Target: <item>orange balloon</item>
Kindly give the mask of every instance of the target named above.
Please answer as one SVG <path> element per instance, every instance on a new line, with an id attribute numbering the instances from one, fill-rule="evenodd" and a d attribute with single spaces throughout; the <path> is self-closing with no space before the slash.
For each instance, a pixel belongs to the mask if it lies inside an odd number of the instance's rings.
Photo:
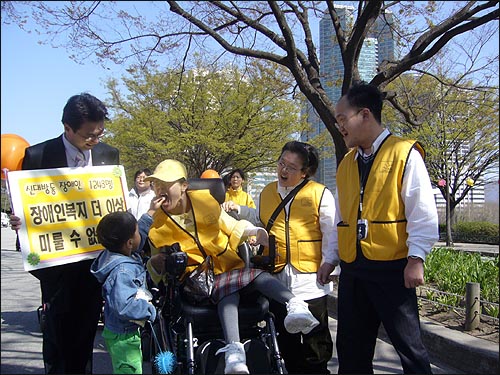
<path id="1" fill-rule="evenodd" d="M 21 170 L 22 165 L 22 161 L 24 157 L 25 149 L 30 146 L 28 142 L 23 138 L 17 135 L 13 134 L 1 134 L 1 178 L 6 179 L 4 169 L 7 169 L 9 171 L 16 171 Z"/>
<path id="2" fill-rule="evenodd" d="M 212 169 L 207 169 L 202 173 L 200 177 L 203 178 L 221 178 L 218 172 Z"/>

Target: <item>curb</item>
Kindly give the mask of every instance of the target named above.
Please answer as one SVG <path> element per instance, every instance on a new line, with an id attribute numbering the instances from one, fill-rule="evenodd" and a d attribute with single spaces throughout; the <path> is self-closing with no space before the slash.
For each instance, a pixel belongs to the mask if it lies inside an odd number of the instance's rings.
<path id="1" fill-rule="evenodd" d="M 443 363 L 464 373 L 479 374 L 499 374 L 499 348 L 497 343 L 475 337 L 468 334 L 450 329 L 426 319 L 421 318 L 421 331 L 422 339 L 428 351 L 431 361 Z M 328 306 L 329 316 L 336 319 L 337 315 L 337 296 L 332 294 L 328 296 Z M 391 343 L 382 325 L 379 331 L 379 339 Z"/>

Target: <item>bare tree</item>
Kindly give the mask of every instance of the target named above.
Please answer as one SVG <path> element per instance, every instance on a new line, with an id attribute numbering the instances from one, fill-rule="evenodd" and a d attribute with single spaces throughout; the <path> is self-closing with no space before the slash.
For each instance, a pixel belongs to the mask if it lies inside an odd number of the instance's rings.
<path id="1" fill-rule="evenodd" d="M 415 2 L 370 0 L 357 2 L 352 28 L 344 28 L 333 1 L 183 1 L 151 2 L 157 16 L 156 21 L 148 21 L 135 8 L 136 2 L 50 2 L 46 3 L 30 2 L 30 10 L 39 25 L 55 42 L 61 34 L 66 37 L 62 44 L 74 51 L 76 61 L 96 56 L 100 60 L 110 59 L 120 64 L 134 55 L 144 63 L 152 63 L 160 56 L 171 56 L 171 52 L 182 52 L 183 65 L 192 51 L 219 48 L 220 56 L 226 53 L 247 58 L 264 59 L 283 66 L 293 75 L 297 86 L 311 104 L 333 138 L 337 161 L 341 160 L 348 150 L 335 125 L 335 107 L 322 86 L 319 59 L 311 28 L 311 20 L 325 17 L 333 24 L 344 66 L 342 89 L 343 94 L 354 80 L 359 79 L 358 64 L 361 49 L 369 29 L 377 19 L 390 11 L 399 19 L 393 31 L 403 45 L 401 57 L 384 63 L 370 82 L 383 89 L 390 82 L 403 73 L 431 59 L 453 38 L 499 19 L 498 1 L 469 1 L 445 11 L 442 2 Z M 2 2 L 2 11 L 23 27 L 26 19 L 7 2 Z"/>
<path id="2" fill-rule="evenodd" d="M 441 193 L 446 203 L 447 246 L 453 244 L 451 228 L 455 221 L 455 209 L 471 194 L 471 190 L 485 185 L 489 177 L 498 172 L 499 151 L 498 144 L 498 122 L 499 118 L 498 87 L 492 87 L 490 82 L 495 73 L 491 69 L 498 72 L 498 58 L 480 63 L 480 52 L 487 44 L 488 38 L 480 38 L 466 42 L 460 47 L 463 52 L 461 62 L 449 61 L 444 52 L 428 72 L 421 71 L 414 74 L 404 74 L 389 84 L 386 89 L 397 91 L 399 96 L 390 101 L 396 105 L 386 109 L 384 122 L 390 125 L 392 131 L 420 141 L 426 151 L 426 163 L 432 183 Z M 396 108 L 407 108 L 404 114 Z M 436 71 L 431 75 L 430 70 Z"/>

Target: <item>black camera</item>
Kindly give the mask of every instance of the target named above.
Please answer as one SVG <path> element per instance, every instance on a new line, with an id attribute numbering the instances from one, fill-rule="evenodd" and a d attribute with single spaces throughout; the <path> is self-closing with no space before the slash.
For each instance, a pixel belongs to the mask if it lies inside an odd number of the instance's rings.
<path id="1" fill-rule="evenodd" d="M 269 239 L 269 256 L 262 255 L 264 248 L 263 246 L 260 247 L 257 255 L 253 256 L 250 260 L 255 268 L 262 269 L 272 273 L 274 271 L 275 265 L 276 251 L 275 236 L 270 234 Z"/>
<path id="2" fill-rule="evenodd" d="M 170 246 L 161 247 L 160 251 L 168 254 L 165 261 L 165 269 L 169 275 L 179 276 L 182 275 L 187 265 L 187 254 L 181 251 L 179 243 L 175 243 Z"/>

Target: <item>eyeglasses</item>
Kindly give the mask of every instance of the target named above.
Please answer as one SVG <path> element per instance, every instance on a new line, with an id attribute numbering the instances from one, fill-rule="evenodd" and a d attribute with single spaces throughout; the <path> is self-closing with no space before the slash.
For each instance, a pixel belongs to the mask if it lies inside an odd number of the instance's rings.
<path id="1" fill-rule="evenodd" d="M 278 160 L 278 165 L 281 169 L 285 169 L 286 168 L 289 173 L 295 173 L 301 170 L 301 168 L 298 168 L 287 165 L 281 160 L 279 162 Z"/>
<path id="2" fill-rule="evenodd" d="M 340 115 L 339 118 L 336 118 L 336 122 L 335 125 L 339 131 L 341 127 L 345 127 L 350 120 L 352 118 L 358 115 L 364 108 L 362 108 L 350 116 L 348 117 L 343 116 L 345 115 Z"/>
<path id="3" fill-rule="evenodd" d="M 75 131 L 74 133 L 76 134 L 83 139 L 88 142 L 93 141 L 99 141 L 105 136 L 105 132 L 104 131 L 100 134 L 96 135 L 92 134 L 90 135 L 84 136 Z"/>

